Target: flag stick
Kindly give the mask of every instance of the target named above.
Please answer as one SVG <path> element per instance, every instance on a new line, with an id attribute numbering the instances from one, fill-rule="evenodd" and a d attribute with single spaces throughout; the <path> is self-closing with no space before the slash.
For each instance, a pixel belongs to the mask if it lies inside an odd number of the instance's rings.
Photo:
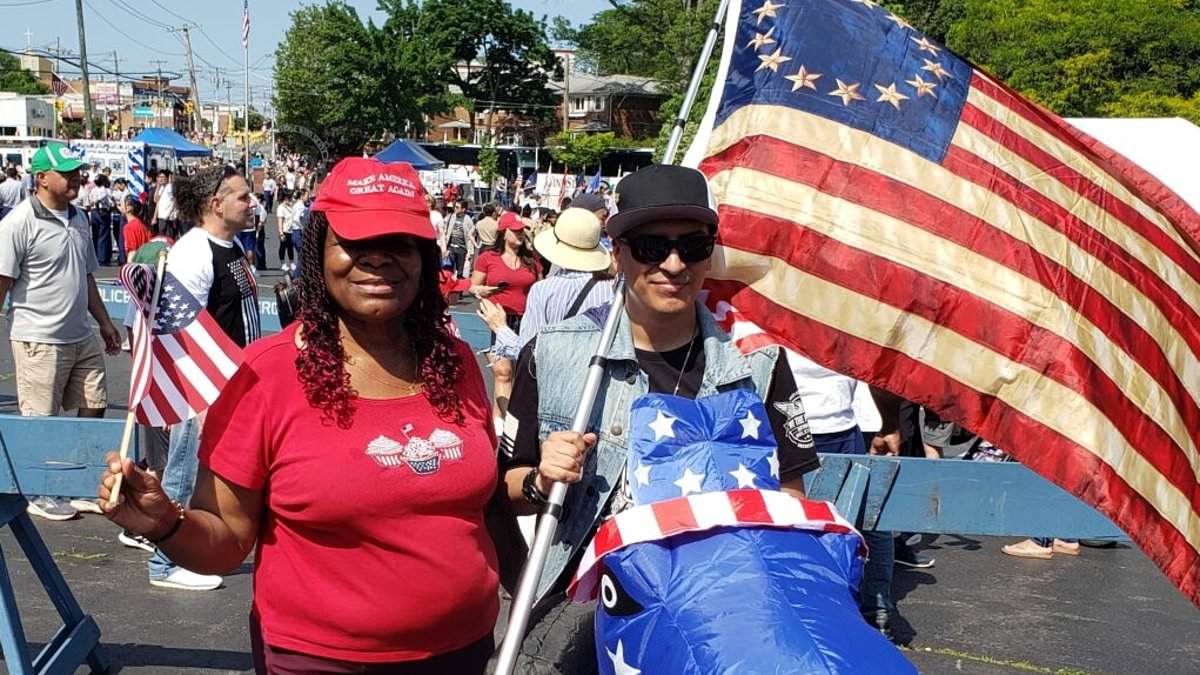
<path id="1" fill-rule="evenodd" d="M 562 512 L 562 507 L 569 487 L 566 483 L 554 482 L 538 519 L 533 542 L 511 603 L 508 625 L 501 647 L 495 673 L 499 675 L 510 675 L 527 627 L 537 588 Z M 618 277 L 614 290 L 614 296 L 595 355 L 592 360 L 583 392 L 571 429 L 579 434 L 586 433 L 593 406 L 606 370 L 607 354 L 612 344 L 624 303 L 624 277 Z"/>
<path id="2" fill-rule="evenodd" d="M 541 575 L 562 513 L 562 508 L 569 486 L 564 483 L 555 482 L 552 486 L 547 502 L 542 508 L 528 558 L 522 572 L 511 604 L 509 619 L 497 661 L 496 675 L 511 675 L 520 646 L 524 638 Z M 614 298 L 590 367 L 584 389 L 572 425 L 572 432 L 586 433 L 596 397 L 605 374 L 607 355 L 612 345 L 619 319 L 624 311 L 624 278 L 618 277 L 614 290 Z M 688 116 L 697 96 L 701 82 L 729 6 L 729 0 L 721 0 L 715 16 L 663 157 L 664 165 L 674 162 Z"/>
<path id="3" fill-rule="evenodd" d="M 698 94 L 703 77 L 715 47 L 718 36 L 730 4 L 730 0 L 721 0 L 705 41 L 699 60 L 693 74 L 678 116 L 675 121 L 668 143 L 664 151 L 662 164 L 673 164 L 686 127 L 687 121 Z"/>
<path id="4" fill-rule="evenodd" d="M 159 252 L 156 268 L 155 282 L 147 321 L 144 325 L 144 330 L 150 331 L 151 339 L 161 291 L 162 282 L 165 270 L 167 253 L 165 249 Z M 119 462 L 121 466 L 127 457 L 136 425 L 136 410 L 138 402 L 130 400 L 128 404 L 128 410 L 119 451 Z M 110 495 L 108 503 L 109 508 L 116 506 L 122 484 L 123 472 L 117 474 Z"/>

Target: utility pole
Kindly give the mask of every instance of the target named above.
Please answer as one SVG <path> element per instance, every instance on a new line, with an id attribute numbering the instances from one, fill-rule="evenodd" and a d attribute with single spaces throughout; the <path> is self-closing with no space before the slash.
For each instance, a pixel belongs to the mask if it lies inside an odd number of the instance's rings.
<path id="1" fill-rule="evenodd" d="M 250 22 L 248 0 L 244 0 L 244 27 L 242 37 L 244 57 L 244 88 L 245 98 L 244 135 L 244 177 L 253 188 L 254 183 L 250 165 L 250 93 L 249 74 L 250 68 L 248 44 Z"/>
<path id="2" fill-rule="evenodd" d="M 569 100 L 571 67 L 571 52 L 567 51 L 564 54 L 564 79 L 563 102 L 563 133 L 569 132 L 569 126 L 570 104 Z"/>
<path id="3" fill-rule="evenodd" d="M 119 69 L 119 65 L 122 60 L 118 58 L 117 50 L 113 50 L 113 56 L 114 76 L 116 83 L 116 97 L 117 105 L 116 109 L 117 123 L 117 140 L 121 140 L 124 135 L 122 113 L 123 115 L 123 105 L 121 95 L 121 85 Z"/>
<path id="4" fill-rule="evenodd" d="M 156 65 L 157 71 L 156 86 L 157 84 L 157 99 L 154 107 L 155 111 L 154 122 L 155 126 L 159 126 L 159 119 L 163 102 L 163 89 L 162 66 L 167 62 L 163 60 L 151 60 L 150 63 Z"/>
<path id="5" fill-rule="evenodd" d="M 194 24 L 185 24 L 179 28 L 171 30 L 174 32 L 183 32 L 185 40 L 186 54 L 192 98 L 193 110 L 193 122 L 195 133 L 203 133 L 201 108 L 193 56 L 190 34 L 190 30 L 196 27 Z"/>
<path id="6" fill-rule="evenodd" d="M 82 81 L 85 115 L 84 138 L 92 138 L 92 130 L 93 112 L 91 99 L 86 46 L 86 40 L 83 9 L 83 0 L 76 0 L 77 20 L 80 54 L 80 65 Z"/>
<path id="7" fill-rule="evenodd" d="M 228 136 L 236 133 L 235 122 L 231 100 L 231 95 L 232 81 L 225 77 L 224 82 L 226 93 L 227 104 L 226 111 L 228 120 L 226 146 L 228 145 Z M 236 135 L 234 139 L 236 143 Z"/>

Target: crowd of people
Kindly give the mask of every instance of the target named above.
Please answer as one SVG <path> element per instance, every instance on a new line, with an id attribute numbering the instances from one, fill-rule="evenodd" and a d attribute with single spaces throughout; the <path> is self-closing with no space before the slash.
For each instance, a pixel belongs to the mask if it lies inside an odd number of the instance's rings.
<path id="1" fill-rule="evenodd" d="M 207 412 L 168 429 L 148 428 L 141 464 L 111 456 L 95 503 L 33 498 L 29 512 L 46 518 L 69 519 L 80 508 L 102 512 L 120 527 L 122 544 L 147 550 L 149 583 L 172 589 L 212 590 L 254 551 L 255 579 L 249 623 L 258 673 L 482 673 L 491 654 L 501 585 L 511 586 L 527 546 L 515 517 L 537 513 L 555 481 L 572 485 L 544 573 L 528 639 L 544 646 L 551 632 L 570 650 L 523 655 L 523 672 L 589 672 L 592 606 L 564 604 L 565 585 L 599 522 L 632 506 L 625 463 L 631 402 L 646 392 L 699 398 L 733 388 L 753 390 L 767 403 L 783 491 L 803 498 L 805 475 L 819 466 L 818 452 L 1005 459 L 1005 453 L 913 406 L 777 347 L 742 354 L 699 300 L 721 223 L 702 173 L 682 167 L 649 166 L 623 178 L 614 197 L 604 189 L 576 194 L 549 210 L 516 186 L 515 198 L 474 209 L 464 194 L 426 195 L 416 170 L 361 157 L 341 160 L 318 186 L 311 172 L 291 166 L 270 170 L 256 187 L 231 166 L 205 166 L 183 176 L 159 171 L 144 201 L 103 172 L 87 180 L 83 165 L 56 143 L 39 150 L 31 165 L 32 189 L 0 186 L 0 303 L 8 297 L 21 414 L 102 416 L 107 406 L 103 352 L 119 354 L 123 335 L 102 304 L 93 276 L 104 263 L 155 262 L 162 251 L 172 275 L 244 353 L 244 362 Z M 865 620 L 888 635 L 897 613 L 891 590 L 895 566 L 931 567 L 910 548 L 908 535 L 871 531 L 860 603 Z M 255 272 L 266 267 L 264 230 L 274 214 L 280 269 L 295 280 L 296 318 L 276 335 L 262 337 Z M 624 302 L 599 399 L 586 433 L 568 431 L 620 275 L 624 280 Z M 478 314 L 494 335 L 486 356 L 494 385 L 491 397 L 471 347 L 457 337 L 448 310 L 461 293 L 478 297 Z M 1074 541 L 1023 541 L 1005 552 L 1030 558 L 1079 552 Z M 107 506 L 118 474 L 124 481 L 115 506 Z"/>

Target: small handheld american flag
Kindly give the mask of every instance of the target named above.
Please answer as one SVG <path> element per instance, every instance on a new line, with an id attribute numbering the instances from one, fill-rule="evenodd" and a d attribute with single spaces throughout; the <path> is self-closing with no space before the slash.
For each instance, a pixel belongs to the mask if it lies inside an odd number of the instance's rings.
<path id="1" fill-rule="evenodd" d="M 168 271 L 164 271 L 156 310 L 152 312 L 155 268 L 149 265 L 129 264 L 121 269 L 121 283 L 130 292 L 135 308 L 131 330 L 131 340 L 133 360 L 129 406 L 140 423 L 153 426 L 176 424 L 198 415 L 214 402 L 224 385 L 236 371 L 242 360 L 242 350 L 225 334 L 195 297 Z"/>

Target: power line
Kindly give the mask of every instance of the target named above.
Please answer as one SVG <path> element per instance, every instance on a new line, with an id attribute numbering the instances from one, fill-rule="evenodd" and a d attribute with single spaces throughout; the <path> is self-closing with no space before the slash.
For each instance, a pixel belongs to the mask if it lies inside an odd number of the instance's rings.
<path id="1" fill-rule="evenodd" d="M 156 28 L 165 29 L 170 29 L 170 25 L 147 16 L 126 3 L 124 0 L 109 0 L 112 4 L 135 18 L 148 24 Z"/>
<path id="2" fill-rule="evenodd" d="M 197 24 L 198 26 L 198 23 L 173 11 L 161 3 L 156 0 L 151 0 L 152 3 L 172 16 L 188 23 Z"/>
<path id="3" fill-rule="evenodd" d="M 97 17 L 118 33 L 136 44 L 142 41 L 137 38 L 135 38 L 124 31 L 98 11 L 89 5 L 88 7 L 93 16 Z M 154 50 L 158 53 L 166 55 L 181 57 L 186 55 L 183 53 L 166 52 L 159 50 Z"/>
<path id="4" fill-rule="evenodd" d="M 73 61 L 68 57 L 41 50 L 12 49 L 0 47 L 0 51 L 18 56 L 31 53 L 49 59 L 55 59 L 75 69 L 80 69 L 80 64 L 78 60 Z M 155 75 L 154 71 L 148 72 L 128 72 L 118 74 L 98 63 L 88 60 L 88 67 L 102 73 L 111 75 L 122 80 L 133 82 L 138 82 Z M 167 75 L 173 76 L 169 79 L 181 79 L 183 74 L 173 71 L 167 71 Z"/>
<path id="5" fill-rule="evenodd" d="M 0 7 L 19 7 L 46 4 L 55 0 L 29 0 L 24 2 L 0 3 Z"/>
<path id="6" fill-rule="evenodd" d="M 223 55 L 238 66 L 243 66 L 242 62 L 231 56 L 209 35 L 204 27 L 200 25 L 199 29 L 201 33 L 209 43 Z"/>

